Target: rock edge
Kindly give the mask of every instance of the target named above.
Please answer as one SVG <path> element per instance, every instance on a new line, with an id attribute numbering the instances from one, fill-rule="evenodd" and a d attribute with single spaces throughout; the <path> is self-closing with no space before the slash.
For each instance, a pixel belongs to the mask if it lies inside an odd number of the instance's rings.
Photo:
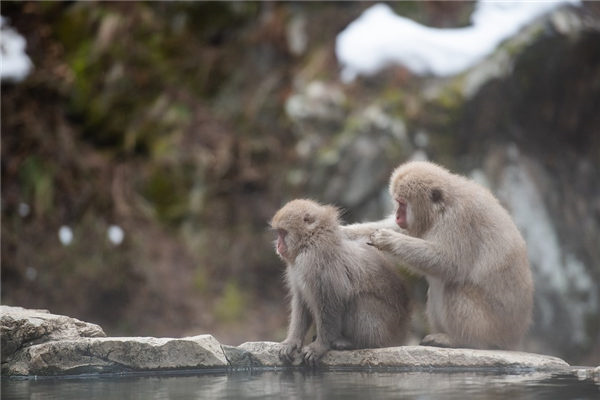
<path id="1" fill-rule="evenodd" d="M 24 309 L 19 307 L 0 306 L 0 331 L 2 335 L 2 375 L 12 376 L 53 375 L 73 375 L 91 373 L 114 373 L 210 369 L 230 370 L 254 368 L 278 368 L 301 367 L 299 358 L 290 366 L 282 363 L 279 359 L 280 344 L 273 342 L 248 342 L 236 347 L 220 344 L 211 334 L 180 338 L 128 337 L 106 337 L 99 326 L 45 311 Z M 331 351 L 321 359 L 321 368 L 330 370 L 338 368 L 377 369 L 476 369 L 483 368 L 503 370 L 564 370 L 570 368 L 569 364 L 557 357 L 522 352 L 462 349 L 449 349 L 424 346 L 402 346 L 398 347 L 344 351 Z M 590 368 L 588 372 L 592 375 L 600 375 L 598 369 Z"/>

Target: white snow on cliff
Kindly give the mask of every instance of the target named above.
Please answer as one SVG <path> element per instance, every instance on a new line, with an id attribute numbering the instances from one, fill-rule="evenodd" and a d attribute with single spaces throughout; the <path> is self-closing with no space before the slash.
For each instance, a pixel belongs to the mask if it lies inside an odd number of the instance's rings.
<path id="1" fill-rule="evenodd" d="M 8 26 L 5 18 L 0 15 L 0 80 L 10 80 L 18 82 L 24 79 L 29 73 L 32 67 L 31 61 L 25 52 L 26 44 L 26 40 L 17 32 Z"/>
<path id="2" fill-rule="evenodd" d="M 336 54 L 342 69 L 342 80 L 350 82 L 358 75 L 371 75 L 391 64 L 401 64 L 418 74 L 431 74 L 439 76 L 449 76 L 457 74 L 476 64 L 492 52 L 504 40 L 514 35 L 522 28 L 539 16 L 565 3 L 578 4 L 577 0 L 519 1 L 505 1 L 479 0 L 471 17 L 472 25 L 462 28 L 443 29 L 427 27 L 407 18 L 398 15 L 386 4 L 377 4 L 365 10 L 363 14 L 338 35 L 336 42 Z"/>

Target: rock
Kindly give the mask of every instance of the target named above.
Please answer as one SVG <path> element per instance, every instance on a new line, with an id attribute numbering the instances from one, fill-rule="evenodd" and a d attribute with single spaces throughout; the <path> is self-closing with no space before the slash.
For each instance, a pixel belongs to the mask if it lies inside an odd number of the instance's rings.
<path id="1" fill-rule="evenodd" d="M 282 347 L 280 343 L 276 342 L 247 342 L 240 345 L 238 348 L 250 354 L 255 362 L 252 366 L 271 367 L 281 367 L 286 366 L 279 360 L 279 352 Z M 293 366 L 299 366 L 302 360 L 296 359 L 293 364 Z"/>
<path id="2" fill-rule="evenodd" d="M 510 351 L 463 349 L 452 349 L 423 346 L 401 346 L 397 347 L 348 351 L 330 351 L 321 359 L 321 366 L 328 368 L 347 367 L 370 368 L 425 368 L 429 369 L 438 368 L 487 368 L 510 369 L 529 369 L 542 370 L 568 368 L 569 364 L 556 357 L 529 353 Z M 248 342 L 239 346 L 240 349 L 251 354 L 256 361 L 261 362 L 253 366 L 275 367 L 283 366 L 278 357 L 281 344 L 273 342 Z M 299 365 L 300 359 L 294 361 L 294 366 Z"/>
<path id="3" fill-rule="evenodd" d="M 600 366 L 595 367 L 579 367 L 572 369 L 572 373 L 577 376 L 578 380 L 583 380 L 590 379 L 596 382 L 600 383 Z"/>
<path id="4" fill-rule="evenodd" d="M 226 368 L 228 364 L 220 345 L 210 334 L 184 338 L 122 337 L 92 338 L 53 341 L 27 347 L 19 352 L 7 366 L 3 366 L 3 374 L 12 375 L 69 375 L 86 373 L 109 372 L 155 371 L 162 370 L 210 368 Z"/>
<path id="5" fill-rule="evenodd" d="M 247 342 L 237 347 L 222 345 L 210 334 L 181 338 L 127 337 L 89 337 L 89 335 L 104 335 L 100 327 L 70 318 L 51 314 L 46 311 L 33 310 L 11 307 L 2 307 L 3 348 L 5 343 L 11 346 L 10 356 L 2 360 L 2 374 L 14 376 L 49 375 L 72 375 L 88 373 L 115 373 L 149 371 L 212 369 L 286 368 L 291 366 L 280 362 L 279 355 L 281 344 L 274 342 Z M 346 351 L 329 351 L 321 361 L 321 367 L 326 369 L 347 368 L 367 369 L 380 368 L 426 369 L 453 368 L 459 369 L 488 368 L 514 370 L 564 370 L 570 366 L 564 361 L 555 357 L 519 352 L 464 349 L 449 349 L 421 346 L 403 346 L 399 347 Z M 589 369 L 576 372 L 580 374 L 598 374 L 597 370 Z M 291 367 L 301 367 L 301 360 L 298 356 Z"/>
<path id="6" fill-rule="evenodd" d="M 100 326 L 64 316 L 52 314 L 45 310 L 31 310 L 20 307 L 0 306 L 1 357 L 3 362 L 22 347 L 53 340 L 74 339 L 84 337 L 105 337 L 106 335 Z"/>
<path id="7" fill-rule="evenodd" d="M 329 367 L 357 366 L 366 367 L 399 367 L 422 368 L 489 368 L 512 369 L 530 368 L 538 370 L 561 368 L 570 366 L 564 361 L 556 357 L 529 353 L 510 351 L 463 349 L 453 349 L 424 346 L 403 346 L 391 348 L 362 350 L 347 352 L 334 351 L 327 354 L 322 360 L 322 364 Z"/>
<path id="8" fill-rule="evenodd" d="M 246 349 L 243 345 L 239 347 L 224 345 L 221 346 L 229 365 L 235 368 L 248 368 L 260 366 L 275 366 L 277 361 L 273 359 L 267 360 L 258 357 L 254 354 L 266 354 L 268 358 L 272 355 L 267 352 L 262 352 L 260 349 L 260 345 L 266 342 L 252 342 L 252 344 L 256 344 L 257 347 Z"/>

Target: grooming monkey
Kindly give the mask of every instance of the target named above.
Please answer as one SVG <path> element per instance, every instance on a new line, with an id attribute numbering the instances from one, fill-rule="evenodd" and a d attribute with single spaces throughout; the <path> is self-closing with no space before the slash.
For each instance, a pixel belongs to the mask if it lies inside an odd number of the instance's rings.
<path id="1" fill-rule="evenodd" d="M 350 225 L 344 228 L 347 237 L 369 236 L 370 244 L 391 254 L 408 267 L 426 277 L 429 285 L 426 311 L 432 333 L 424 338 L 420 344 L 436 346 L 511 349 L 517 346 L 529 327 L 533 301 L 533 286 L 525 242 L 508 213 L 488 190 L 470 180 L 429 162 L 408 162 L 398 167 L 391 176 L 389 191 L 396 204 L 395 223 L 397 227 L 390 229 L 390 219 L 378 222 Z"/>
<path id="2" fill-rule="evenodd" d="M 406 336 L 410 314 L 410 302 L 402 280 L 389 264 L 384 255 L 376 249 L 360 241 L 348 239 L 341 231 L 338 210 L 332 206 L 319 204 L 310 200 L 293 200 L 278 211 L 271 221 L 271 226 L 277 232 L 276 251 L 287 264 L 285 277 L 291 294 L 291 314 L 288 332 L 279 357 L 284 361 L 291 362 L 295 353 L 300 352 L 304 362 L 313 367 L 329 349 L 341 350 L 390 346 L 402 344 Z M 316 327 L 316 340 L 302 348 L 305 335 L 313 321 Z"/>

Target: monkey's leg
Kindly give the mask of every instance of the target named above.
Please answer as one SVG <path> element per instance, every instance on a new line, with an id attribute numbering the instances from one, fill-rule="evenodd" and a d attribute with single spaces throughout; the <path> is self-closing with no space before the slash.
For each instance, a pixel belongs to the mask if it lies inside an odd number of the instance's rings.
<path id="1" fill-rule="evenodd" d="M 312 322 L 312 318 L 310 312 L 297 293 L 293 293 L 290 322 L 287 337 L 282 343 L 282 347 L 279 353 L 279 358 L 286 363 L 292 363 L 294 359 L 294 354 L 300 351 L 304 337 Z"/>
<path id="2" fill-rule="evenodd" d="M 317 336 L 316 340 L 302 349 L 303 357 L 304 361 L 308 366 L 315 367 L 320 359 L 328 350 L 332 348 L 332 344 L 341 337 L 343 308 L 340 304 L 335 303 L 330 300 L 330 304 L 325 304 L 315 317 Z M 324 295 L 323 299 L 328 299 Z"/>

